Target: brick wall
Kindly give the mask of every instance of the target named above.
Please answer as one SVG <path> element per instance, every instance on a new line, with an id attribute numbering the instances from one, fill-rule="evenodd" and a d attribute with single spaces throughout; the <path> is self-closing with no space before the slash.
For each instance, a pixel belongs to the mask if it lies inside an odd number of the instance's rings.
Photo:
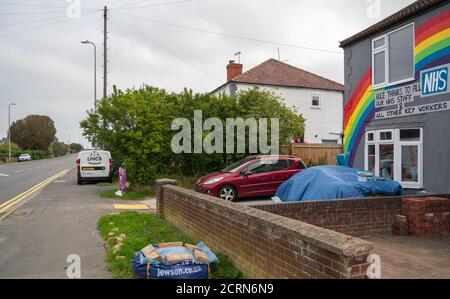
<path id="1" fill-rule="evenodd" d="M 444 236 L 449 234 L 449 225 L 450 201 L 448 198 L 438 197 L 428 197 L 424 198 L 402 198 L 402 210 L 401 215 L 398 215 L 396 220 L 393 225 L 395 233 L 401 235 L 428 236 Z"/>
<path id="2" fill-rule="evenodd" d="M 215 251 L 225 253 L 244 274 L 248 278 L 365 278 L 368 265 L 366 261 L 372 247 L 369 242 L 334 231 L 277 215 L 258 209 L 243 206 L 223 201 L 185 189 L 173 185 L 175 181 L 159 180 L 157 184 L 157 215 L 165 219 L 198 241 L 203 241 Z"/>
<path id="3" fill-rule="evenodd" d="M 290 203 L 267 204 L 255 205 L 255 208 L 279 215 L 305 222 L 344 233 L 359 236 L 369 235 L 390 234 L 392 231 L 392 225 L 396 218 L 396 215 L 401 214 L 401 210 L 402 206 L 400 197 L 383 197 L 379 198 L 348 199 L 328 201 L 314 201 Z"/>

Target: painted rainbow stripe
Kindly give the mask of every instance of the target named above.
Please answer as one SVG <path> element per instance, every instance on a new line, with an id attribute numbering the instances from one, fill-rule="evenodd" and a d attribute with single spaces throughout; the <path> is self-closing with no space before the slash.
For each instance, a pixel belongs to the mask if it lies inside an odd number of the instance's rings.
<path id="1" fill-rule="evenodd" d="M 450 62 L 450 9 L 433 18 L 416 28 L 415 37 L 415 66 L 417 78 L 421 70 L 429 68 L 446 63 Z"/>
<path id="2" fill-rule="evenodd" d="M 372 69 L 369 69 L 364 75 L 357 88 L 348 101 L 344 113 L 344 151 L 347 155 L 347 166 L 353 166 L 354 160 L 358 146 L 364 134 L 366 125 L 374 118 L 375 112 L 375 93 L 372 87 Z M 416 79 L 418 79 L 421 70 L 444 64 L 450 62 L 450 9 L 433 18 L 416 28 L 415 33 L 415 59 Z M 378 88 L 377 92 L 385 90 Z"/>

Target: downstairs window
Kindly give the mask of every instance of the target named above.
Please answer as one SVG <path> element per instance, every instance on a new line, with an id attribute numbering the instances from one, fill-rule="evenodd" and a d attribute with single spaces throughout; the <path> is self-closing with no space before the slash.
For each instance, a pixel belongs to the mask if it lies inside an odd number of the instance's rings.
<path id="1" fill-rule="evenodd" d="M 404 188 L 416 188 L 418 189 L 423 187 L 423 163 L 422 158 L 423 138 L 422 134 L 423 130 L 420 128 L 413 128 L 411 129 L 404 129 L 382 130 L 372 131 L 366 132 L 365 159 L 365 168 L 371 171 L 377 176 L 397 181 L 401 183 Z"/>

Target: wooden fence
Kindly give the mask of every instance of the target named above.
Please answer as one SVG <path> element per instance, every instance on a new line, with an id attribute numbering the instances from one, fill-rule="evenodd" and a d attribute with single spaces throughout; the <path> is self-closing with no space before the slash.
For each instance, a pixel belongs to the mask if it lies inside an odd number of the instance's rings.
<path id="1" fill-rule="evenodd" d="M 282 154 L 295 156 L 303 159 L 303 160 L 308 166 L 315 165 L 336 165 L 336 159 L 338 154 L 342 154 L 343 150 L 342 145 L 326 144 L 294 144 L 290 146 L 282 146 L 280 150 Z"/>

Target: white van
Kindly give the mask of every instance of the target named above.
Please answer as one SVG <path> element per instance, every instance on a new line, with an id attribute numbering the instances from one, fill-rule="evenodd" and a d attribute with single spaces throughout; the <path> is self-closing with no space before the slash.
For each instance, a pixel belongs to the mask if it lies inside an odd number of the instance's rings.
<path id="1" fill-rule="evenodd" d="M 111 183 L 113 178 L 113 162 L 109 151 L 97 150 L 85 150 L 80 152 L 77 161 L 77 176 L 79 185 L 84 181 L 107 181 Z"/>

